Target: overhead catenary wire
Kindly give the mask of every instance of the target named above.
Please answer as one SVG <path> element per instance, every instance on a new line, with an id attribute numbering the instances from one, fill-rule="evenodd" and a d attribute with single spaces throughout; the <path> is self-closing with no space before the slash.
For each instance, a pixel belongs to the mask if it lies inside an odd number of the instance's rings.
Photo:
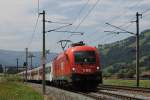
<path id="1" fill-rule="evenodd" d="M 126 22 L 119 26 L 120 27 L 128 28 L 132 23 L 129 21 L 127 22 Z M 132 6 L 133 7 L 134 5 L 134 7 L 140 4 L 141 2 L 142 1 L 138 1 L 137 3 Z M 98 32 L 100 30 L 95 30 L 97 31 L 91 32 L 94 33 Z M 121 18 L 122 14 L 118 17 Z M 123 13 L 127 14 L 127 10 L 126 12 Z M 89 35 L 93 35 L 93 34 L 89 34 Z M 92 38 L 89 36 L 88 36 L 88 37 Z M 134 19 L 133 17 L 132 20 Z M 95 33 L 94 36 L 95 35 L 96 35 Z"/>
<path id="2" fill-rule="evenodd" d="M 147 9 L 140 14 L 144 14 L 150 11 L 150 8 Z"/>
<path id="3" fill-rule="evenodd" d="M 38 11 L 37 9 L 38 13 L 38 17 L 35 24 L 31 38 L 29 41 L 29 43 L 27 45 L 28 48 L 32 43 L 33 39 L 35 35 L 35 32 L 37 28 L 39 17 L 39 0 L 38 1 Z M 80 10 L 80 14 L 82 11 L 83 10 Z M 89 0 L 88 1 L 89 3 Z M 84 7 L 83 6 L 83 8 L 84 8 Z"/>
<path id="4" fill-rule="evenodd" d="M 141 1 L 137 1 L 134 5 L 128 8 L 128 10 L 132 10 L 133 8 L 137 6 L 141 3 L 142 3 L 142 0 Z M 121 18 L 122 17 L 126 16 L 127 14 L 127 10 L 125 11 L 121 14 L 119 14 L 121 15 L 117 17 L 117 20 Z M 120 25 L 120 27 L 122 27 L 129 23 L 130 23 L 131 18 L 129 21 L 124 24 Z M 132 19 L 132 21 L 134 17 L 135 18 L 134 16 Z"/>
<path id="5" fill-rule="evenodd" d="M 76 31 L 85 20 L 90 14 L 99 2 L 101 0 L 97 0 L 90 10 L 88 12 L 86 15 L 80 22 L 77 26 L 74 31 Z"/>
<path id="6" fill-rule="evenodd" d="M 120 27 L 124 27 L 130 22 L 126 23 Z M 88 1 L 89 1 L 90 0 L 88 0 Z M 84 7 L 83 6 L 83 8 L 84 8 Z M 82 12 L 82 11 L 81 10 L 81 12 Z M 81 22 L 81 24 L 82 24 L 82 23 Z M 80 27 L 80 26 L 79 25 L 79 27 Z"/>
<path id="7" fill-rule="evenodd" d="M 38 9 L 37 13 L 38 11 L 38 17 L 40 12 L 40 10 L 39 12 L 40 8 L 40 4 L 39 0 L 38 1 Z"/>
<path id="8" fill-rule="evenodd" d="M 37 28 L 40 15 L 39 16 L 40 5 L 39 0 L 38 0 L 37 9 L 37 13 L 38 13 L 35 24 L 34 23 L 33 30 L 31 38 L 28 43 L 26 47 L 27 48 L 29 48 L 33 41 L 33 39 L 35 35 L 36 30 Z"/>
<path id="9" fill-rule="evenodd" d="M 90 0 L 87 0 L 86 2 L 81 8 L 77 14 L 77 17 L 76 15 L 74 22 L 73 20 L 72 25 L 74 25 L 80 16 L 81 14 L 89 3 Z M 66 38 L 69 39 L 71 35 L 70 35 Z"/>
<path id="10" fill-rule="evenodd" d="M 119 26 L 119 27 L 123 27 L 127 29 L 128 28 L 132 25 L 131 21 L 135 19 L 135 17 L 132 17 L 129 21 L 124 23 L 120 25 Z M 134 5 L 130 7 L 130 10 L 134 7 L 138 6 L 141 2 L 142 4 L 142 0 L 141 1 L 137 1 Z M 126 15 L 127 13 L 127 11 L 123 12 L 123 15 Z M 119 17 L 117 15 L 118 18 L 117 19 L 121 18 L 122 17 L 122 13 Z M 98 32 L 98 30 L 94 31 L 96 32 L 92 32 L 94 33 Z M 147 11 L 148 10 L 150 10 L 150 9 L 145 10 Z M 92 40 L 95 41 L 95 40 L 96 39 Z M 90 42 L 92 42 L 91 40 Z M 131 7 L 132 7 L 132 8 L 131 9 Z M 90 33 L 90 35 L 91 35 L 91 34 Z M 95 35 L 96 35 L 96 34 L 95 33 Z M 89 37 L 90 37 L 90 36 L 89 35 Z"/>
<path id="11" fill-rule="evenodd" d="M 132 20 L 136 17 L 132 17 L 131 19 L 124 23 L 118 26 L 121 27 L 128 27 L 130 23 L 131 24 L 132 24 L 131 21 Z M 141 1 L 137 1 L 133 6 L 131 4 L 130 7 L 133 7 L 128 10 L 130 10 L 134 9 L 133 8 L 134 7 L 138 6 L 142 1 L 142 0 Z M 121 18 L 123 14 L 124 17 L 127 13 L 127 10 L 125 11 L 121 14 L 119 15 L 121 16 L 117 16 L 117 20 Z M 98 31 L 97 29 L 94 33 Z M 109 21 L 110 22 L 113 20 Z"/>
<path id="12" fill-rule="evenodd" d="M 87 6 L 88 5 L 90 0 L 87 0 L 84 5 L 80 8 L 79 12 L 77 13 L 75 18 L 72 22 L 72 25 L 74 25 L 80 16 L 81 14 Z M 63 34 L 59 36 L 57 40 L 58 41 L 59 41 L 61 36 L 61 39 Z M 66 37 L 68 38 L 67 39 L 71 36 L 70 35 Z M 56 48 L 57 47 L 58 47 L 56 44 L 55 50 Z"/>
<path id="13" fill-rule="evenodd" d="M 109 39 L 107 38 L 111 38 L 111 34 L 106 34 L 102 36 L 99 36 L 98 37 L 98 38 L 90 40 L 90 41 L 87 42 L 89 43 L 97 41 L 104 40 L 103 42 L 107 42 L 105 41 Z M 126 29 L 130 28 L 128 27 L 133 23 L 129 23 L 131 24 L 126 25 Z M 99 37 L 101 37 L 103 39 L 98 39 L 100 38 Z M 113 31 L 115 31 L 114 29 Z M 116 36 L 115 34 L 114 36 Z M 97 31 L 98 33 L 98 30 Z M 89 36 L 89 38 L 90 38 L 90 37 Z"/>
<path id="14" fill-rule="evenodd" d="M 31 38 L 28 43 L 26 47 L 29 48 L 33 41 L 33 39 L 35 35 L 36 30 L 38 25 L 39 15 L 36 20 L 36 22 L 34 26 L 33 31 Z"/>
<path id="15" fill-rule="evenodd" d="M 129 22 L 127 23 L 125 23 L 119 26 L 120 27 L 126 27 L 127 28 L 133 23 Z M 109 35 L 110 36 L 104 36 L 104 38 L 101 40 L 104 40 L 105 37 L 109 37 L 111 36 Z M 88 40 L 88 43 L 95 41 L 95 39 L 89 42 Z M 97 32 L 98 32 L 98 30 L 94 31 Z M 137 6 L 138 2 L 137 4 L 134 6 Z M 121 16 L 120 14 L 119 19 Z M 98 40 L 97 38 L 96 41 Z M 105 39 L 106 40 L 108 38 Z M 133 19 L 133 18 L 132 17 L 132 19 Z M 105 41 L 105 42 L 106 42 L 107 41 Z"/>
<path id="16" fill-rule="evenodd" d="M 130 22 L 136 18 L 134 17 L 133 17 L 129 20 L 131 21 L 126 22 L 119 26 L 120 27 L 124 27 L 129 28 L 131 25 L 132 23 Z M 141 13 L 148 13 L 146 12 L 150 11 L 150 9 L 147 9 Z M 139 5 L 139 2 L 139 1 L 134 5 L 135 6 Z M 140 2 L 141 3 L 142 0 Z M 132 9 L 132 8 L 131 7 L 131 9 Z"/>
<path id="17" fill-rule="evenodd" d="M 122 27 L 126 26 L 126 24 L 132 23 L 130 22 L 132 21 L 137 17 L 131 17 L 133 18 L 128 21 L 129 22 L 124 23 L 118 27 Z M 140 13 L 143 14 L 144 14 L 150 11 L 150 8 L 149 8 L 144 11 Z M 137 1 L 137 5 L 136 3 L 132 8 L 140 4 L 141 2 L 142 4 L 142 0 L 141 1 Z M 130 8 L 130 10 L 131 10 L 131 9 Z M 128 27 L 129 26 L 127 26 L 127 27 Z"/>
<path id="18" fill-rule="evenodd" d="M 134 17 L 133 17 L 126 22 L 118 26 L 119 27 L 125 27 L 123 28 L 129 27 L 132 23 L 130 22 L 136 18 Z M 136 1 L 138 2 L 134 4 L 136 5 L 134 5 L 127 9 L 130 10 L 131 10 L 135 7 L 142 3 L 142 0 L 140 1 Z M 126 12 L 122 12 L 124 13 L 120 15 L 117 19 L 121 18 L 123 14 L 124 17 L 127 13 L 127 11 L 124 11 Z M 132 8 L 131 9 L 131 7 L 132 7 Z"/>
<path id="19" fill-rule="evenodd" d="M 88 12 L 86 15 L 85 17 L 84 15 L 84 17 L 77 26 L 74 30 L 75 32 L 85 20 L 90 14 L 99 2 L 101 0 L 97 0 L 92 7 Z M 89 2 L 89 0 L 88 0 L 86 4 L 81 8 L 83 9 L 79 11 L 79 15 L 82 11 L 86 6 Z M 66 38 L 68 39 L 72 36 L 70 35 L 70 36 Z M 76 22 L 76 19 L 75 20 Z"/>
<path id="20" fill-rule="evenodd" d="M 88 4 L 90 0 L 86 0 L 88 1 L 85 3 L 86 4 L 82 6 L 77 15 L 75 18 L 75 20 L 71 23 L 74 24 L 80 16 L 81 14 Z"/>
<path id="21" fill-rule="evenodd" d="M 125 23 L 119 26 L 119 27 L 123 27 L 127 29 L 134 23 L 129 22 L 131 23 Z M 97 41 L 99 39 L 94 39 L 90 41 L 87 42 L 90 43 L 94 41 Z M 102 38 L 108 37 L 107 36 L 107 35 L 111 35 L 110 34 L 106 34 L 106 35 L 105 37 L 105 34 Z M 98 30 L 95 31 L 95 32 L 92 33 L 96 33 L 100 31 Z M 93 36 L 92 37 L 96 35 L 97 34 L 92 35 L 94 34 L 89 34 Z M 102 31 L 101 29 L 101 32 L 104 32 L 104 30 Z M 90 38 L 91 38 L 91 36 L 87 36 Z M 113 31 L 115 31 L 114 29 Z"/>
<path id="22" fill-rule="evenodd" d="M 77 30 L 86 19 L 91 13 L 97 5 L 98 4 L 100 0 L 97 0 L 88 12 L 83 18 L 80 22 L 76 27 L 74 30 L 74 31 L 78 31 Z M 71 36 L 67 37 L 70 38 L 71 38 Z"/>

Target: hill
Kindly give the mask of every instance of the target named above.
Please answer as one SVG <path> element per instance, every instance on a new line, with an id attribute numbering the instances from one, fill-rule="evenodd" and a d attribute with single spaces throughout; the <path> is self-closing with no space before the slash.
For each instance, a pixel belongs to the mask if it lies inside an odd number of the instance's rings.
<path id="1" fill-rule="evenodd" d="M 102 62 L 103 68 L 104 76 L 111 76 L 128 77 L 134 77 L 135 73 L 135 69 L 136 63 L 135 64 L 136 56 L 136 40 L 135 36 L 133 36 L 128 38 L 127 38 L 123 40 L 115 42 L 110 44 L 100 45 L 98 47 L 101 53 Z M 150 70 L 150 30 L 144 30 L 140 35 L 140 72 L 142 73 L 144 71 Z"/>
<path id="2" fill-rule="evenodd" d="M 0 50 L 0 64 L 4 65 L 5 66 L 16 66 L 16 59 L 19 58 L 19 66 L 22 66 L 24 61 L 25 61 L 25 52 L 21 51 L 16 51 L 4 50 Z M 36 67 L 40 65 L 41 61 L 41 53 L 39 52 L 32 52 L 35 57 L 33 59 L 33 66 Z M 55 56 L 56 58 L 57 53 L 50 53 L 48 54 L 47 55 L 47 62 L 51 61 Z M 29 62 L 29 66 L 30 64 L 30 58 L 28 60 Z"/>

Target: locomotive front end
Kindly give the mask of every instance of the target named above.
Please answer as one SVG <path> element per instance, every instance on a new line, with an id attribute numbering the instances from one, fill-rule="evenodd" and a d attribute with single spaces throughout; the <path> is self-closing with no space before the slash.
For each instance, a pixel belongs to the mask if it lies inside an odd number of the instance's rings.
<path id="1" fill-rule="evenodd" d="M 72 79 L 73 83 L 78 84 L 82 84 L 83 82 L 83 85 L 88 84 L 95 86 L 96 86 L 100 83 L 102 83 L 102 79 L 101 70 L 100 61 L 99 54 L 96 49 L 95 47 L 85 46 L 77 46 L 79 47 L 75 47 L 73 51 L 73 57 L 72 74 Z"/>

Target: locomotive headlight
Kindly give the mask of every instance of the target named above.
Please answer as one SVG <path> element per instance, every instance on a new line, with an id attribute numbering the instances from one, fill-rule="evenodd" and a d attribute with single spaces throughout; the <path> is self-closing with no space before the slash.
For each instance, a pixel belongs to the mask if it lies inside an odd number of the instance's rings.
<path id="1" fill-rule="evenodd" d="M 101 69 L 99 68 L 101 67 L 97 66 L 97 70 Z"/>
<path id="2" fill-rule="evenodd" d="M 73 66 L 72 71 L 75 71 L 75 68 Z"/>

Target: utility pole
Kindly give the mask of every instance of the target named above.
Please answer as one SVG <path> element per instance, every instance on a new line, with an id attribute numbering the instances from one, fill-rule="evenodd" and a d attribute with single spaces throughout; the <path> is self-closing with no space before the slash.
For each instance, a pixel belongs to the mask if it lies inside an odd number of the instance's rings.
<path id="1" fill-rule="evenodd" d="M 16 64 L 17 68 L 17 74 L 18 72 L 18 59 L 19 61 L 18 57 L 16 60 L 17 62 L 17 66 Z"/>
<path id="2" fill-rule="evenodd" d="M 25 80 L 27 83 L 27 76 L 28 64 L 28 48 L 26 48 L 26 60 L 25 65 L 26 69 L 25 74 Z"/>
<path id="3" fill-rule="evenodd" d="M 42 56 L 43 54 L 42 59 L 43 68 L 41 69 L 43 69 L 42 74 L 42 84 L 43 88 L 42 89 L 44 95 L 46 92 L 45 85 L 46 87 L 45 78 L 45 69 L 46 59 L 46 55 L 45 42 L 45 36 L 46 32 L 49 32 L 56 31 L 62 28 L 72 25 L 73 24 L 70 24 L 63 26 L 57 28 L 52 30 L 46 31 L 45 30 L 45 22 L 47 22 L 54 23 L 51 21 L 46 21 L 45 18 L 45 11 L 44 9 L 42 13 L 39 13 L 39 15 L 43 15 L 43 52 Z M 67 23 L 63 23 L 61 24 L 65 24 Z"/>
<path id="4" fill-rule="evenodd" d="M 136 38 L 136 86 L 139 87 L 139 16 L 143 17 L 142 16 L 142 14 L 139 14 L 137 11 L 136 16 L 136 25 L 137 29 Z"/>
<path id="5" fill-rule="evenodd" d="M 33 56 L 31 56 L 31 70 L 32 68 L 32 60 Z"/>
<path id="6" fill-rule="evenodd" d="M 45 50 L 45 32 L 46 34 L 45 27 L 45 11 L 44 9 L 42 13 L 39 13 L 43 15 L 43 55 L 42 60 L 43 66 L 42 79 L 42 84 L 43 88 L 42 89 L 44 95 L 46 93 L 45 88 L 46 83 L 45 82 L 45 65 L 46 61 Z"/>
<path id="7" fill-rule="evenodd" d="M 6 66 L 4 66 L 4 75 L 6 78 Z"/>
<path id="8" fill-rule="evenodd" d="M 32 60 L 31 61 L 30 67 L 32 70 L 33 65 L 32 67 L 33 57 L 36 57 L 32 54 L 34 53 L 30 53 L 28 57 Z"/>
<path id="9" fill-rule="evenodd" d="M 123 31 L 123 32 L 113 32 L 116 33 L 118 34 L 119 33 L 124 33 L 124 32 L 128 33 L 132 34 L 136 36 L 136 86 L 139 87 L 139 45 L 140 47 L 139 42 L 139 16 L 142 17 L 142 14 L 139 14 L 137 11 L 136 16 L 136 21 L 132 21 L 132 22 L 136 22 L 136 26 L 137 30 L 136 34 L 132 32 L 127 31 L 119 27 L 112 25 L 108 23 L 106 23 L 106 24 L 116 28 Z M 107 32 L 112 32 L 114 31 L 104 31 Z"/>

